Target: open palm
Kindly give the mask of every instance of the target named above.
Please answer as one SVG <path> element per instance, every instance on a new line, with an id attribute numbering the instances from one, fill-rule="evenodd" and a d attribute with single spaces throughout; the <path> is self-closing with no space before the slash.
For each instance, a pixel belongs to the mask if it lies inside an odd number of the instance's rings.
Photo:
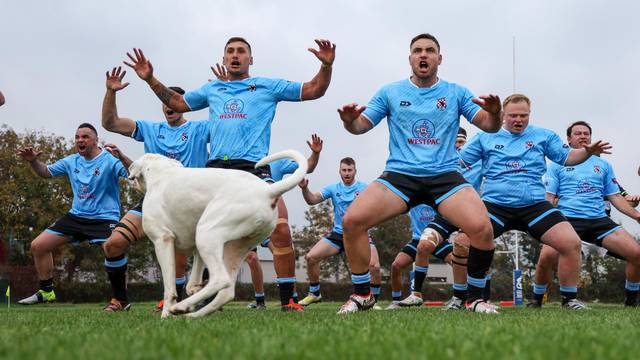
<path id="1" fill-rule="evenodd" d="M 107 71 L 106 76 L 106 86 L 108 90 L 118 91 L 128 86 L 129 84 L 128 82 L 124 83 L 122 81 L 127 71 L 122 71 L 121 67 L 114 67 L 111 72 L 111 73 Z"/>
<path id="2" fill-rule="evenodd" d="M 143 50 L 134 48 L 133 50 L 135 57 L 128 52 L 127 51 L 127 55 L 133 63 L 125 61 L 123 63 L 128 66 L 135 70 L 136 74 L 143 80 L 148 81 L 153 77 L 153 67 L 151 63 L 144 55 Z"/>

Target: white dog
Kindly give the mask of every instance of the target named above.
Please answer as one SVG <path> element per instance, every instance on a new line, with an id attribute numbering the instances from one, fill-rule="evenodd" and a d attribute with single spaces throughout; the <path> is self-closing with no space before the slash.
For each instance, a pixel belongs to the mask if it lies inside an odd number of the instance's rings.
<path id="1" fill-rule="evenodd" d="M 236 275 L 239 267 L 249 251 L 272 233 L 277 221 L 277 201 L 282 194 L 296 186 L 304 177 L 307 171 L 307 161 L 299 152 L 288 150 L 265 157 L 257 163 L 256 168 L 282 158 L 293 158 L 300 167 L 289 177 L 272 185 L 247 172 L 237 170 L 202 168 L 185 168 L 177 161 L 155 154 L 147 154 L 134 162 L 129 169 L 129 176 L 137 189 L 146 194 L 143 204 L 143 227 L 146 234 L 153 243 L 162 274 L 164 287 L 164 305 L 162 313 L 163 319 L 173 313 L 190 313 L 189 316 L 196 317 L 207 315 L 233 299 Z M 190 278 L 187 284 L 187 293 L 190 297 L 176 304 L 175 269 L 175 248 L 187 253 L 194 252 L 194 262 Z M 210 277 L 208 284 L 200 290 L 204 265 L 209 269 Z M 192 312 L 198 303 L 217 294 L 216 298 L 196 312 Z"/>

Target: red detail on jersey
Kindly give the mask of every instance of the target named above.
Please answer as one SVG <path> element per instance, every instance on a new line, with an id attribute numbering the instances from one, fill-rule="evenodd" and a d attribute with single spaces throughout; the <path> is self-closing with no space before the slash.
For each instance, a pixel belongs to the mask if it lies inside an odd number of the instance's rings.
<path id="1" fill-rule="evenodd" d="M 447 104 L 446 103 L 446 98 L 444 97 L 442 98 L 437 99 L 437 107 L 439 110 L 443 110 L 446 109 Z"/>

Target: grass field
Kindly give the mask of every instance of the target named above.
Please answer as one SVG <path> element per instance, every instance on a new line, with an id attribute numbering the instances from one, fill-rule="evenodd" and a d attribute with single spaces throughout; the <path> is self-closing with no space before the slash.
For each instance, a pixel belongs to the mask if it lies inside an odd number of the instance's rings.
<path id="1" fill-rule="evenodd" d="M 338 303 L 325 303 L 312 306 L 303 313 L 283 313 L 271 302 L 268 311 L 249 310 L 240 303 L 228 304 L 222 312 L 201 320 L 177 318 L 162 321 L 152 311 L 153 303 L 135 304 L 129 313 L 105 314 L 98 304 L 71 305 L 61 304 L 26 307 L 14 306 L 0 310 L 0 359 L 282 359 L 443 359 L 625 359 L 637 358 L 640 347 L 640 309 L 625 309 L 620 306 L 595 305 L 590 312 L 572 312 L 551 304 L 540 311 L 521 308 L 504 308 L 499 316 L 480 315 L 466 312 L 444 313 L 437 308 L 410 309 L 397 311 L 373 311 L 337 317 Z"/>

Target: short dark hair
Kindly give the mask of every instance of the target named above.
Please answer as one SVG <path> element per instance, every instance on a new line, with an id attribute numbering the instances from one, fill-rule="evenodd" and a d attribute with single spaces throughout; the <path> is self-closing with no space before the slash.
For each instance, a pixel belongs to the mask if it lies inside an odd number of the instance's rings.
<path id="1" fill-rule="evenodd" d="M 459 136 L 462 135 L 466 138 L 467 136 L 467 132 L 464 128 L 460 127 L 459 126 L 458 134 Z"/>
<path id="2" fill-rule="evenodd" d="M 346 157 L 340 160 L 340 164 L 343 164 L 351 166 L 351 165 L 354 166 L 356 165 L 354 159 L 350 157 Z"/>
<path id="3" fill-rule="evenodd" d="M 410 48 L 411 48 L 413 44 L 417 41 L 421 39 L 423 39 L 432 40 L 437 46 L 439 52 L 440 50 L 440 45 L 437 39 L 432 35 L 428 33 L 423 33 L 418 35 L 413 38 L 412 39 L 410 43 Z"/>
<path id="4" fill-rule="evenodd" d="M 96 136 L 98 135 L 97 132 L 96 128 L 91 124 L 89 123 L 83 123 L 78 126 L 78 129 L 83 128 L 88 128 L 92 130 L 95 134 Z"/>
<path id="5" fill-rule="evenodd" d="M 232 37 L 226 42 L 225 46 L 225 50 L 228 45 L 233 42 L 241 42 L 247 45 L 249 49 L 250 54 L 252 50 L 251 47 L 251 46 L 245 38 L 241 37 Z"/>
<path id="6" fill-rule="evenodd" d="M 573 127 L 578 126 L 584 126 L 588 128 L 591 135 L 592 133 L 592 129 L 590 125 L 587 122 L 583 121 L 576 121 L 569 126 L 566 131 L 567 137 L 570 137 L 572 132 Z"/>
<path id="7" fill-rule="evenodd" d="M 170 89 L 181 95 L 184 95 L 185 93 L 185 92 L 181 87 L 175 86 L 170 86 L 169 89 Z"/>

